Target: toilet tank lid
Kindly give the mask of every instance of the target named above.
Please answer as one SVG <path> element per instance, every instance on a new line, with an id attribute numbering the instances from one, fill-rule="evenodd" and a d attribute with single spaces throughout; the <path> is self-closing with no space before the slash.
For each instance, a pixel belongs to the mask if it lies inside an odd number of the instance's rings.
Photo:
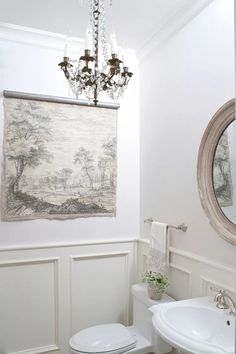
<path id="1" fill-rule="evenodd" d="M 145 283 L 138 283 L 140 284 L 136 284 L 132 285 L 132 295 L 135 297 L 142 303 L 149 308 L 150 307 L 156 305 L 160 303 L 170 302 L 175 301 L 173 298 L 166 294 L 163 294 L 162 299 L 160 300 L 152 300 L 148 295 L 147 288 L 147 284 Z"/>
<path id="2" fill-rule="evenodd" d="M 82 330 L 73 336 L 70 340 L 70 347 L 75 350 L 82 352 L 89 353 L 104 353 L 117 350 L 118 349 L 129 347 L 129 349 L 135 347 L 136 340 L 127 329 L 124 325 L 114 323 L 108 324 L 95 326 Z"/>

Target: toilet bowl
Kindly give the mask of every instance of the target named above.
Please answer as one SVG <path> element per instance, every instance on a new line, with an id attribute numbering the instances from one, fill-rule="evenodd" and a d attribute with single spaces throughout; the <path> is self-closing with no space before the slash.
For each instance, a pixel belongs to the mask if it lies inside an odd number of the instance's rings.
<path id="1" fill-rule="evenodd" d="M 84 329 L 75 334 L 70 340 L 69 345 L 71 354 L 119 354 L 128 352 L 131 354 L 146 354 L 152 352 L 159 354 L 164 354 L 171 351 L 171 346 L 163 341 L 153 330 L 152 323 L 152 312 L 149 308 L 160 303 L 174 301 L 172 298 L 165 294 L 161 300 L 157 301 L 152 300 L 148 297 L 146 284 L 137 284 L 132 286 L 133 304 L 133 326 L 124 327 L 122 324 L 114 323 L 99 325 Z"/>

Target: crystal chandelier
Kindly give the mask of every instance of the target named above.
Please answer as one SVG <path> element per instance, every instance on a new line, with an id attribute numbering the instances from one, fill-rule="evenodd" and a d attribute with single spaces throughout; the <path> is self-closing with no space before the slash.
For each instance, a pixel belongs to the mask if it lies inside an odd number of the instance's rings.
<path id="1" fill-rule="evenodd" d="M 79 95 L 84 93 L 89 102 L 93 101 L 96 106 L 98 102 L 98 96 L 101 91 L 106 91 L 109 97 L 116 100 L 122 95 L 129 82 L 129 81 L 133 74 L 129 70 L 127 66 L 118 58 L 115 34 L 111 36 L 111 57 L 108 56 L 108 49 L 105 30 L 105 23 L 104 0 L 89 0 L 89 28 L 87 32 L 87 35 L 84 54 L 77 60 L 71 60 L 68 55 L 68 42 L 66 43 L 65 48 L 63 61 L 58 64 L 63 71 L 71 89 L 76 96 L 77 99 Z"/>

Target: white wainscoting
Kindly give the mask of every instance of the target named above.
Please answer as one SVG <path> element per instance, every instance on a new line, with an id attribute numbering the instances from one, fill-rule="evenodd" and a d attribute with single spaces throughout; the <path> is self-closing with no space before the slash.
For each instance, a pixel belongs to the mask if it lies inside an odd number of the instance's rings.
<path id="1" fill-rule="evenodd" d="M 224 289 L 235 298 L 236 292 L 235 283 L 236 275 L 236 271 L 235 269 L 189 252 L 183 251 L 176 248 L 170 247 L 170 259 L 169 276 L 171 285 L 168 290 L 168 294 L 177 300 L 186 299 L 194 297 L 211 295 L 209 296 L 214 296 L 214 292 L 210 289 L 212 286 L 219 289 Z M 140 260 L 138 270 L 139 278 L 146 268 L 147 270 L 147 265 L 149 245 L 149 241 L 145 239 L 141 239 L 139 243 L 138 258 Z"/>
<path id="2" fill-rule="evenodd" d="M 0 250 L 0 354 L 33 354 L 54 352 L 60 354 L 69 354 L 68 343 L 72 334 L 85 327 L 107 322 L 120 322 L 126 325 L 131 322 L 132 306 L 130 291 L 131 284 L 136 283 L 146 269 L 149 245 L 147 240 L 126 239 L 128 240 L 100 241 L 69 245 L 50 245 Z M 233 295 L 235 291 L 235 270 L 191 253 L 186 252 L 170 247 L 170 266 L 169 275 L 171 283 L 169 294 L 178 299 L 182 299 L 211 294 L 210 286 L 224 288 Z"/>
<path id="3" fill-rule="evenodd" d="M 129 323 L 131 308 L 130 287 L 136 280 L 136 268 L 137 240 L 133 240 L 108 242 L 104 241 L 85 244 L 50 246 L 38 246 L 26 248 L 0 250 L 0 354 L 31 354 L 55 352 L 61 354 L 69 354 L 68 345 L 70 336 L 82 328 L 89 326 L 107 322 L 120 322 L 126 325 Z"/>

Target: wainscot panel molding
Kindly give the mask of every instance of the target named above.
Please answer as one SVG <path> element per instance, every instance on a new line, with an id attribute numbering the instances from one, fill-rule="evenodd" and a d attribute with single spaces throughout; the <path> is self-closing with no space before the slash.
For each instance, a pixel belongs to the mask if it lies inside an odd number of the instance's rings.
<path id="1" fill-rule="evenodd" d="M 35 258 L 13 259 L 0 262 L 0 328 L 0 353 L 22 354 L 45 353 L 59 349 L 58 343 L 59 331 L 59 316 L 58 299 L 59 295 L 58 280 L 58 267 L 59 257 L 53 257 L 41 258 Z"/>
<path id="2" fill-rule="evenodd" d="M 208 295 L 214 297 L 215 293 L 210 289 L 213 287 L 226 290 L 230 295 L 235 297 L 236 293 L 235 285 L 236 273 L 235 269 L 224 264 L 219 263 L 196 254 L 172 247 L 170 247 L 170 265 L 168 274 L 171 285 L 168 292 L 171 296 L 178 300 Z M 142 273 L 147 269 L 147 265 L 149 246 L 149 239 L 141 239 L 139 243 L 138 256 L 139 256 L 138 269 L 138 277 L 141 278 Z"/>
<path id="3" fill-rule="evenodd" d="M 130 282 L 129 265 L 130 251 L 123 251 L 121 252 L 94 253 L 78 256 L 72 256 L 71 261 L 71 335 L 75 334 L 78 330 L 94 325 L 111 322 L 110 318 L 115 322 L 120 322 L 126 325 L 129 323 L 129 286 Z M 92 300 L 88 308 L 82 305 L 87 302 L 89 296 Z M 100 301 L 108 296 L 107 301 Z"/>
<path id="4" fill-rule="evenodd" d="M 31 354 L 55 352 L 61 354 L 70 354 L 68 345 L 71 335 L 83 328 L 101 323 L 118 322 L 128 325 L 131 321 L 132 307 L 130 292 L 131 285 L 137 281 L 136 271 L 137 253 L 137 239 L 126 238 L 128 240 L 104 240 L 84 243 L 57 245 L 41 245 L 30 247 L 24 246 L 1 250 L 0 275 L 0 354 Z"/>

